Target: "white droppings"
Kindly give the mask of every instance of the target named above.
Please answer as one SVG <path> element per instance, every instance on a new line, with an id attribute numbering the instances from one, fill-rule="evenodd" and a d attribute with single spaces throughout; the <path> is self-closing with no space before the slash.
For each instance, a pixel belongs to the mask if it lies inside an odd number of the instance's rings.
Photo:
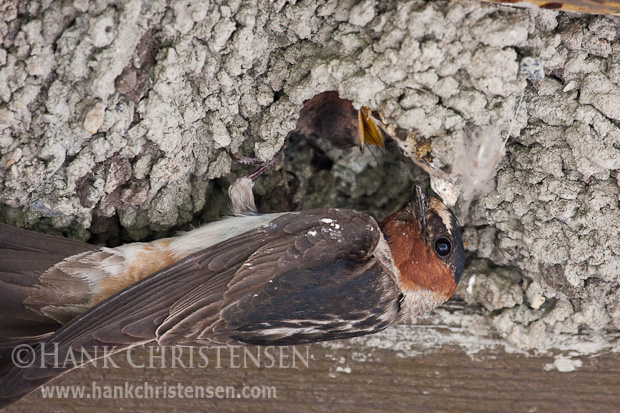
<path id="1" fill-rule="evenodd" d="M 333 220 L 328 218 L 324 218 L 319 222 L 326 223 L 332 223 L 333 221 Z"/>
<path id="2" fill-rule="evenodd" d="M 577 88 L 578 87 L 578 83 L 576 81 L 572 80 L 564 87 L 563 92 L 569 92 Z"/>
<path id="3" fill-rule="evenodd" d="M 545 365 L 544 370 L 549 371 L 555 368 L 560 372 L 570 372 L 574 371 L 578 368 L 582 367 L 582 361 L 579 359 L 572 359 L 563 357 L 559 357 L 555 359 L 554 364 L 549 364 Z"/>
<path id="4" fill-rule="evenodd" d="M 349 366 L 341 367 L 343 366 L 337 366 L 335 370 L 337 372 L 341 373 L 345 373 L 350 374 L 352 370 L 351 369 Z"/>
<path id="5" fill-rule="evenodd" d="M 469 295 L 473 294 L 473 289 L 476 279 L 476 274 L 473 274 L 470 278 L 468 282 L 468 285 L 466 290 Z"/>
<path id="6" fill-rule="evenodd" d="M 541 296 L 538 296 L 532 301 L 531 306 L 532 308 L 537 309 L 546 301 L 545 297 Z"/>
<path id="7" fill-rule="evenodd" d="M 308 231 L 308 235 L 312 236 L 316 236 L 317 234 L 317 232 L 313 230 L 309 230 L 311 231 Z"/>

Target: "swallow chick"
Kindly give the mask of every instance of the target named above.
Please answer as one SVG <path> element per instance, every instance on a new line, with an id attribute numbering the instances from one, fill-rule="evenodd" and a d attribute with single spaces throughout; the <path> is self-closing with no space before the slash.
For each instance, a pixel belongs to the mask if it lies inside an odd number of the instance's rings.
<path id="1" fill-rule="evenodd" d="M 364 106 L 356 110 L 350 100 L 340 98 L 337 91 L 328 91 L 319 94 L 304 102 L 296 127 L 285 138 L 285 142 L 272 159 L 264 162 L 257 158 L 243 157 L 231 155 L 233 160 L 244 165 L 260 165 L 259 169 L 247 176 L 255 180 L 274 166 L 280 154 L 286 149 L 289 139 L 294 135 L 308 137 L 313 135 L 321 139 L 328 141 L 338 149 L 346 149 L 357 147 L 363 154 L 366 144 L 385 148 L 385 135 L 382 122 L 374 117 L 370 109 Z"/>
<path id="2" fill-rule="evenodd" d="M 340 149 L 346 149 L 357 146 L 363 154 L 365 145 L 371 145 L 385 147 L 385 137 L 379 122 L 371 115 L 371 111 L 365 105 L 357 111 L 350 100 L 340 98 L 336 91 L 327 91 L 319 94 L 304 102 L 295 130 L 291 132 L 307 136 L 314 135 L 321 139 L 329 141 L 336 147 Z"/>
<path id="3" fill-rule="evenodd" d="M 378 332 L 403 318 L 419 316 L 446 301 L 453 294 L 464 268 L 464 251 L 455 215 L 438 199 L 425 197 L 418 186 L 409 203 L 378 224 L 372 217 L 359 211 L 329 208 L 261 215 L 255 212 L 251 178 L 241 178 L 230 190 L 235 215 L 180 235 L 147 243 L 133 243 L 114 248 L 98 247 L 71 240 L 0 225 L 0 337 L 0 364 L 5 374 L 0 383 L 0 407 L 10 404 L 52 379 L 89 361 L 104 346 L 117 352 L 151 341 L 163 346 L 256 345 L 292 345 L 347 338 Z M 27 367 L 14 366 L 11 352 L 17 345 L 38 343 L 27 357 Z"/>

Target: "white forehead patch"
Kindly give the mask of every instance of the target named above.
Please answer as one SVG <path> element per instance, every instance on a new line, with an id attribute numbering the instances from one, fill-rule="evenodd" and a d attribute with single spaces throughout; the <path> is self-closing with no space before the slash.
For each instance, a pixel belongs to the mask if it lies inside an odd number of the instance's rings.
<path id="1" fill-rule="evenodd" d="M 429 208 L 436 212 L 441 219 L 449 234 L 452 235 L 452 231 L 453 227 L 452 225 L 451 214 L 447 207 L 440 201 L 435 198 L 430 198 L 429 203 Z"/>

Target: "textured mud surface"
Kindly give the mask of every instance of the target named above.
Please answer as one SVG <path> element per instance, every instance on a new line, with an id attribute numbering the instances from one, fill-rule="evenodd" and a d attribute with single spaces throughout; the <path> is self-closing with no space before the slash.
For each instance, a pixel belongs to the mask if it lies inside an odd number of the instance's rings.
<path id="1" fill-rule="evenodd" d="M 618 171 L 620 167 L 620 45 L 617 19 L 496 6 L 474 2 L 372 1 L 245 2 L 81 1 L 28 2 L 8 0 L 0 8 L 0 219 L 16 225 L 108 244 L 149 238 L 226 213 L 225 187 L 238 175 L 249 171 L 231 162 L 231 154 L 272 158 L 295 123 L 303 101 L 327 89 L 381 112 L 401 140 L 400 146 L 363 154 L 341 152 L 316 141 L 292 141 L 282 166 L 257 184 L 256 190 L 262 210 L 324 205 L 355 207 L 384 217 L 409 195 L 412 182 L 429 179 L 405 154 L 423 156 L 433 174 L 433 188 L 456 200 L 471 258 L 459 295 L 470 306 L 454 313 L 438 312 L 429 322 L 446 323 L 471 338 L 481 331 L 513 349 L 545 351 L 554 348 L 590 353 L 613 349 L 620 322 L 620 219 Z M 537 57 L 547 74 L 543 80 L 529 81 L 518 69 L 523 57 Z M 400 337 L 378 336 L 385 343 L 415 338 L 414 330 L 405 326 Z M 476 159 L 480 147 L 494 150 L 483 165 Z M 507 137 L 505 155 L 498 149 Z M 456 331 L 447 329 L 443 341 Z"/>

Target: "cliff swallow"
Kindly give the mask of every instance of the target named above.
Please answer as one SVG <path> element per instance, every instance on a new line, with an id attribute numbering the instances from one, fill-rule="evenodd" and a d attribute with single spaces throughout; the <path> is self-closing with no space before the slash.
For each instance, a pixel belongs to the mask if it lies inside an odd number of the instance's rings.
<path id="1" fill-rule="evenodd" d="M 144 343 L 155 342 L 163 346 L 248 345 L 292 345 L 353 337 L 377 332 L 404 318 L 421 315 L 446 301 L 453 294 L 464 268 L 464 250 L 454 214 L 436 198 L 427 198 L 417 186 L 412 200 L 379 224 L 371 216 L 354 210 L 324 209 L 268 214 L 255 213 L 251 179 L 242 177 L 230 190 L 235 215 L 175 237 L 144 243 L 133 243 L 114 248 L 97 247 L 79 242 L 0 225 L 0 313 L 0 345 L 5 351 L 1 363 L 11 368 L 0 382 L 0 407 L 12 403 L 47 382 L 77 366 L 103 346 L 116 352 Z M 28 359 L 32 364 L 26 368 L 12 367 L 11 350 L 20 343 L 40 343 Z M 57 360 L 64 360 L 63 366 L 53 366 Z"/>
<path id="2" fill-rule="evenodd" d="M 247 176 L 255 180 L 274 166 L 280 154 L 285 150 L 291 135 L 309 136 L 313 135 L 330 142 L 339 149 L 348 149 L 356 146 L 364 154 L 365 145 L 371 145 L 385 147 L 385 135 L 382 129 L 382 122 L 375 118 L 370 110 L 364 106 L 357 111 L 350 100 L 340 98 L 336 91 L 329 91 L 318 94 L 304 103 L 295 129 L 286 136 L 284 144 L 270 160 L 264 162 L 257 158 L 243 157 L 231 155 L 233 160 L 245 165 L 261 165 L 256 171 Z"/>
<path id="3" fill-rule="evenodd" d="M 292 133 L 296 133 L 304 135 L 315 135 L 330 142 L 339 149 L 345 149 L 356 146 L 363 152 L 366 144 L 384 147 L 385 137 L 377 121 L 371 114 L 370 110 L 364 106 L 357 110 L 353 107 L 351 100 L 341 99 L 336 91 L 328 91 L 317 95 L 305 102 L 295 129 Z"/>

